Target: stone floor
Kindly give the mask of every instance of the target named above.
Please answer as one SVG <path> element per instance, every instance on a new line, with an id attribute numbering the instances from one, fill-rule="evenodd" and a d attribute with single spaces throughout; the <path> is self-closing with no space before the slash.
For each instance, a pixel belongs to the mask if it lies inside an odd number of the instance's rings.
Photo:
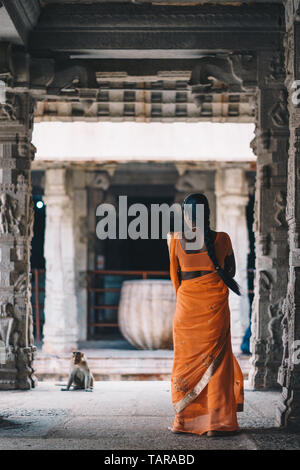
<path id="1" fill-rule="evenodd" d="M 300 434 L 289 433 L 274 427 L 274 416 L 278 393 L 274 392 L 256 392 L 246 389 L 245 398 L 245 413 L 239 413 L 240 433 L 233 437 L 209 438 L 204 436 L 173 434 L 166 429 L 172 422 L 173 412 L 170 397 L 170 383 L 165 381 L 105 381 L 96 383 L 94 393 L 87 393 L 83 391 L 69 392 L 61 392 L 59 387 L 52 382 L 41 382 L 36 390 L 26 392 L 20 391 L 0 392 L 0 449 L 90 449 L 113 450 L 134 449 L 153 450 L 234 449 L 300 449 Z"/>

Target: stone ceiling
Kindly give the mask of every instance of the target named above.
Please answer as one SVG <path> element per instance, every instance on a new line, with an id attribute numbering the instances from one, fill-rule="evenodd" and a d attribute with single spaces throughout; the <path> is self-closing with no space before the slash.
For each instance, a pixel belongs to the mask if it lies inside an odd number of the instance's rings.
<path id="1" fill-rule="evenodd" d="M 283 0 L 38 0 L 42 8 L 50 4 L 82 4 L 105 3 L 114 3 L 121 2 L 138 4 L 141 3 L 146 3 L 170 5 L 179 4 L 177 5 L 183 6 L 194 5 L 199 4 L 199 5 L 211 3 L 211 4 L 228 5 L 234 5 L 238 6 L 243 3 L 247 4 L 260 3 L 283 3 Z"/>
<path id="2" fill-rule="evenodd" d="M 31 57 L 31 87 L 38 102 L 35 115 L 36 121 L 106 121 L 166 122 L 179 121 L 253 122 L 253 84 L 257 77 L 252 76 L 256 69 L 256 58 L 267 52 L 268 57 L 281 46 L 284 34 L 284 11 L 279 0 L 268 1 L 254 0 L 249 1 L 161 0 L 114 1 L 90 0 L 1 0 L 0 5 L 0 41 L 25 46 Z M 212 55 L 221 61 L 229 55 L 236 59 L 244 57 L 240 65 L 246 74 L 241 80 L 248 80 L 251 86 L 243 90 L 224 89 L 196 95 L 194 101 L 188 85 L 189 78 L 201 59 Z"/>

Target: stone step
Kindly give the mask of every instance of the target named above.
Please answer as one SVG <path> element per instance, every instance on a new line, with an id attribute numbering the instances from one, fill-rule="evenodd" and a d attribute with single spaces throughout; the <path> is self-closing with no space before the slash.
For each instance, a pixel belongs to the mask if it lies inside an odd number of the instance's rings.
<path id="1" fill-rule="evenodd" d="M 88 361 L 89 366 L 96 380 L 170 380 L 173 360 L 173 351 L 167 350 L 128 350 L 106 349 L 83 349 Z M 36 376 L 41 381 L 65 381 L 68 376 L 70 365 L 70 354 L 54 355 L 39 352 L 35 361 Z M 238 360 L 242 369 L 245 380 L 248 376 L 249 366 L 249 356 L 239 355 Z"/>

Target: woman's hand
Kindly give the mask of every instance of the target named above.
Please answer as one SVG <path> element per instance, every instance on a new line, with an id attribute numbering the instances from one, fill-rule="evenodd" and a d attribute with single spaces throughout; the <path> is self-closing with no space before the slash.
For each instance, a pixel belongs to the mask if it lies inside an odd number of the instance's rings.
<path id="1" fill-rule="evenodd" d="M 169 253 L 170 256 L 171 241 L 173 236 L 173 232 L 169 232 L 167 235 L 167 241 Z"/>

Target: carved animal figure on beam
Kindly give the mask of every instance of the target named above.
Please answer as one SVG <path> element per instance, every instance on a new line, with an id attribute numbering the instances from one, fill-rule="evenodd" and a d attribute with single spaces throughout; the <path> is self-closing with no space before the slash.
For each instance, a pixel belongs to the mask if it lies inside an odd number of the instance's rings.
<path id="1" fill-rule="evenodd" d="M 198 60 L 197 64 L 192 71 L 191 77 L 188 83 L 191 88 L 192 95 L 197 106 L 201 109 L 206 94 L 212 92 L 219 93 L 228 92 L 233 93 L 250 92 L 254 90 L 256 83 L 256 57 L 251 54 L 233 54 L 225 56 L 213 56 L 203 57 Z"/>
<path id="2" fill-rule="evenodd" d="M 77 90 L 81 88 L 89 88 L 98 89 L 99 87 L 96 80 L 95 72 L 90 66 L 86 65 L 85 66 L 75 63 L 70 64 L 69 62 L 62 63 L 64 64 L 59 63 L 55 64 L 55 71 L 53 79 L 48 86 L 48 91 L 50 95 L 59 95 L 63 89 L 67 88 Z"/>
<path id="3" fill-rule="evenodd" d="M 217 80 L 226 85 L 226 89 L 237 92 L 243 92 L 242 81 L 235 73 L 233 67 L 233 63 L 229 56 L 227 57 L 206 57 L 200 58 L 198 63 L 192 72 L 189 84 L 192 88 L 196 86 L 206 92 L 213 87 L 215 80 Z"/>

